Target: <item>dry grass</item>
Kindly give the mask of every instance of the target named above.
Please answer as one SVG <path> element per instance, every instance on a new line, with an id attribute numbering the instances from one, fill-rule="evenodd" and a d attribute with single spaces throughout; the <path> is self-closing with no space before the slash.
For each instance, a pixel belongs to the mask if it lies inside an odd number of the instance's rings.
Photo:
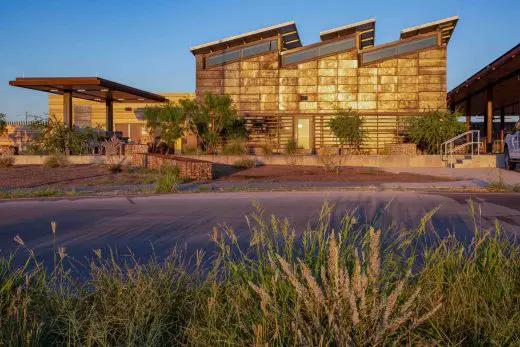
<path id="1" fill-rule="evenodd" d="M 19 236 L 14 239 L 29 256 L 22 268 L 15 266 L 15 256 L 0 259 L 0 340 L 9 345 L 79 345 L 83 346 L 134 345 L 158 346 L 171 345 L 353 345 L 518 345 L 520 341 L 518 328 L 520 321 L 520 257 L 518 244 L 506 236 L 498 223 L 491 231 L 480 228 L 475 206 L 469 205 L 475 220 L 475 231 L 471 241 L 461 241 L 452 236 L 440 239 L 429 223 L 433 211 L 420 220 L 417 227 L 408 231 L 378 230 L 371 227 L 377 220 L 361 223 L 356 213 L 346 213 L 337 229 L 331 229 L 332 204 L 325 204 L 315 227 L 308 227 L 299 237 L 287 220 L 265 215 L 259 205 L 247 219 L 251 234 L 249 242 L 241 242 L 233 230 L 227 227 L 215 227 L 210 236 L 216 252 L 208 255 L 200 249 L 190 257 L 176 251 L 159 263 L 154 258 L 143 264 L 132 257 L 123 259 L 96 249 L 85 266 L 87 277 L 78 278 L 73 275 L 78 263 L 70 260 L 66 249 L 54 243 L 55 255 L 52 266 L 40 262 Z M 52 223 L 48 235 L 55 240 L 60 226 Z"/>
<path id="2" fill-rule="evenodd" d="M 15 160 L 13 156 L 1 156 L 0 154 L 0 168 L 6 168 L 11 167 L 15 164 L 14 163 Z"/>

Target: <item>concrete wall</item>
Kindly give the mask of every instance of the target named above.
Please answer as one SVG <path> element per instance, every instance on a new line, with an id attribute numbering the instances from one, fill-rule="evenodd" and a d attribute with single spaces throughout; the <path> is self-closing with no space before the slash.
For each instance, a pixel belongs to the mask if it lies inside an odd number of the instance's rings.
<path id="1" fill-rule="evenodd" d="M 255 160 L 257 163 L 265 165 L 291 165 L 314 166 L 324 166 L 324 160 L 329 161 L 332 165 L 362 167 L 446 167 L 446 165 L 441 159 L 439 155 L 398 156 L 378 155 L 361 155 L 327 156 L 326 159 L 319 156 L 299 155 L 247 156 L 204 155 L 182 155 L 182 157 L 201 160 L 209 161 L 220 164 L 231 165 L 240 160 L 246 159 Z M 469 168 L 491 168 L 500 167 L 500 163 L 504 160 L 500 156 L 494 155 L 483 155 L 466 162 L 462 167 Z M 462 159 L 463 157 L 454 156 L 455 159 Z"/>

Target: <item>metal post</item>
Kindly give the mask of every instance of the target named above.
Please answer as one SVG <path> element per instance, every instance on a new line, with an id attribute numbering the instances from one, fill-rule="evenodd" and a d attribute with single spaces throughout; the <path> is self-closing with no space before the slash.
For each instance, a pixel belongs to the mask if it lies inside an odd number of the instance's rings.
<path id="1" fill-rule="evenodd" d="M 63 120 L 64 124 L 68 125 L 69 129 L 73 127 L 73 121 L 72 100 L 72 92 L 70 91 L 65 91 L 63 94 Z"/>
<path id="2" fill-rule="evenodd" d="M 111 99 L 107 99 L 106 102 L 106 128 L 107 132 L 113 132 L 113 100 Z"/>

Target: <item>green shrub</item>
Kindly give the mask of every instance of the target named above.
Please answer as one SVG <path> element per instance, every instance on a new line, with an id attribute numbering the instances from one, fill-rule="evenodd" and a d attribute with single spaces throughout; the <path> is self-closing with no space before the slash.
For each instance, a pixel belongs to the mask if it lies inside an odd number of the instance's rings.
<path id="1" fill-rule="evenodd" d="M 246 143 L 244 140 L 240 139 L 232 139 L 227 143 L 222 152 L 223 154 L 228 155 L 243 155 L 247 154 Z"/>
<path id="2" fill-rule="evenodd" d="M 175 189 L 175 185 L 179 183 L 185 182 L 186 180 L 180 177 L 180 169 L 177 167 L 167 166 L 163 166 L 160 170 L 160 175 L 157 179 L 155 189 L 156 193 L 172 193 Z"/>
<path id="3" fill-rule="evenodd" d="M 55 155 L 50 155 L 45 158 L 43 164 L 46 167 L 54 168 L 71 166 L 71 164 L 69 160 L 66 155 L 60 154 L 53 154 Z"/>
<path id="4" fill-rule="evenodd" d="M 352 147 L 355 151 L 359 151 L 360 147 L 363 142 L 366 135 L 363 127 L 364 125 L 364 120 L 357 112 L 350 110 L 345 111 L 339 111 L 338 114 L 329 121 L 328 126 L 330 127 L 331 131 L 338 140 L 340 144 L 342 154 L 345 154 L 343 150 L 345 145 Z"/>
<path id="5" fill-rule="evenodd" d="M 299 149 L 297 143 L 295 139 L 289 139 L 286 144 L 285 149 L 285 153 L 289 155 L 294 155 L 299 153 Z"/>
<path id="6" fill-rule="evenodd" d="M 439 153 L 441 144 L 446 141 L 464 132 L 465 130 L 465 124 L 458 121 L 462 114 L 455 112 L 432 111 L 426 114 L 413 117 L 407 135 L 408 140 L 414 143 L 423 151 L 429 154 L 435 154 Z"/>
<path id="7" fill-rule="evenodd" d="M 0 156 L 0 168 L 5 168 L 10 167 L 14 165 L 15 160 L 13 156 Z"/>
<path id="8" fill-rule="evenodd" d="M 242 159 L 234 162 L 233 165 L 236 168 L 246 169 L 247 168 L 252 168 L 256 166 L 256 161 L 252 159 Z"/>
<path id="9" fill-rule="evenodd" d="M 184 146 L 182 149 L 182 153 L 188 155 L 196 155 L 200 153 L 199 149 L 197 147 L 191 146 Z"/>

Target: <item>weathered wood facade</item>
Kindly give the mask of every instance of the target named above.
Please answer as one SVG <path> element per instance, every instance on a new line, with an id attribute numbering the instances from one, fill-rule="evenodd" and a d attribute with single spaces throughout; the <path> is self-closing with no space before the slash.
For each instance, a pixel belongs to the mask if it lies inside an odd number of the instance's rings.
<path id="1" fill-rule="evenodd" d="M 340 109 L 357 111 L 364 117 L 367 136 L 362 148 L 368 152 L 382 152 L 386 144 L 402 142 L 410 117 L 429 110 L 446 110 L 446 46 L 457 19 L 451 19 L 401 31 L 401 40 L 373 47 L 375 23 L 367 21 L 322 33 L 322 41 L 310 46 L 286 48 L 288 29 L 275 32 L 271 30 L 258 38 L 259 30 L 252 35 L 244 35 L 192 48 L 196 61 L 196 96 L 201 97 L 207 92 L 231 95 L 240 116 L 244 117 L 252 131 L 251 141 L 253 145 L 269 141 L 276 149 L 281 150 L 288 140 L 304 136 L 298 129 L 306 126 L 302 119 L 309 119 L 309 151 L 337 144 L 327 125 L 330 118 Z M 236 51 L 269 45 L 275 39 L 277 48 L 251 56 Z M 213 63 L 230 57 L 227 62 Z M 346 49 L 335 49 L 343 45 Z"/>

